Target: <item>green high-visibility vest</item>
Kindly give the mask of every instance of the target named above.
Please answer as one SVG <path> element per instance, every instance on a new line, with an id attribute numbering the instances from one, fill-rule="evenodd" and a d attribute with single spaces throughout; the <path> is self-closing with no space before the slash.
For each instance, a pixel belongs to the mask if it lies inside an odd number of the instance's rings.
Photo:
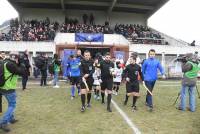
<path id="1" fill-rule="evenodd" d="M 187 78 L 192 78 L 190 79 L 195 78 L 198 76 L 198 72 L 200 69 L 197 64 L 189 61 L 188 60 L 187 65 L 189 62 L 192 66 L 192 70 L 189 71 L 184 74 Z"/>
<path id="2" fill-rule="evenodd" d="M 13 74 L 11 73 L 10 72 L 7 68 L 6 65 L 8 63 L 5 63 L 4 66 L 4 75 L 5 79 L 9 79 L 5 82 L 4 86 L 0 87 L 2 89 L 7 90 L 16 89 L 17 85 L 17 81 L 18 77 L 17 75 L 13 75 L 12 77 L 9 77 Z"/>
<path id="3" fill-rule="evenodd" d="M 60 66 L 54 63 L 54 71 L 56 72 L 60 72 Z"/>

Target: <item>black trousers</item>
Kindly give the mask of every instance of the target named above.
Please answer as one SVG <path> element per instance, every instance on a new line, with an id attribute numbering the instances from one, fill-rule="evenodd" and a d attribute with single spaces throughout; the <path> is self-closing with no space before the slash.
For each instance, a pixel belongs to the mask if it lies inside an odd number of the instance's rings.
<path id="1" fill-rule="evenodd" d="M 28 80 L 28 76 L 22 76 L 22 88 L 23 90 L 26 89 L 27 82 Z"/>
<path id="2" fill-rule="evenodd" d="M 40 70 L 41 72 L 41 79 L 40 86 L 47 85 L 46 81 L 47 77 L 47 70 Z"/>

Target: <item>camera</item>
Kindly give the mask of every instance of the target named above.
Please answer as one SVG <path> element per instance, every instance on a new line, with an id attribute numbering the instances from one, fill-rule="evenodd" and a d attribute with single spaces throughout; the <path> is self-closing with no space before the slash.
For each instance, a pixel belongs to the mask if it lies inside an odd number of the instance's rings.
<path id="1" fill-rule="evenodd" d="M 188 61 L 186 55 L 182 55 L 184 56 L 178 56 L 175 60 L 176 62 L 180 62 L 185 63 Z"/>
<path id="2" fill-rule="evenodd" d="M 175 61 L 183 63 L 185 63 L 189 61 L 193 62 L 194 63 L 199 64 L 200 60 L 200 58 L 195 55 L 196 54 L 188 53 L 190 54 L 181 55 L 183 56 L 178 56 L 175 60 Z"/>

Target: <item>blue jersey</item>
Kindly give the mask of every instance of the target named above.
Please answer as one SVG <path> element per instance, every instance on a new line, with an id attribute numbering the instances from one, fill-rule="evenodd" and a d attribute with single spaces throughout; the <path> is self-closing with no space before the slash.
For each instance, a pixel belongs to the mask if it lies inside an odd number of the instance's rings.
<path id="1" fill-rule="evenodd" d="M 71 59 L 73 60 L 69 60 L 68 64 L 70 76 L 73 77 L 81 76 L 80 75 L 80 64 L 81 64 L 79 59 Z"/>

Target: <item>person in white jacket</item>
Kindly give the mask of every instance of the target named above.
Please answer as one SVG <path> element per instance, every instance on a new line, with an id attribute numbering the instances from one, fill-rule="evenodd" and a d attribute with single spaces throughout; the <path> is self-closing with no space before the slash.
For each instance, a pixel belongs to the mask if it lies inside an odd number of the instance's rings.
<path id="1" fill-rule="evenodd" d="M 115 77 L 113 79 L 114 83 L 113 90 L 113 94 L 118 95 L 119 87 L 121 83 L 122 79 L 122 76 L 123 70 L 120 65 L 120 62 L 118 61 L 117 60 L 116 65 L 114 70 L 115 74 Z"/>
<path id="2" fill-rule="evenodd" d="M 100 93 L 100 85 L 102 81 L 101 80 L 101 75 L 100 64 L 98 63 L 98 59 L 96 59 L 94 63 L 95 70 L 93 74 L 93 80 L 94 78 L 93 87 L 95 95 L 94 93 L 94 99 L 99 100 L 100 100 L 99 91 Z"/>

